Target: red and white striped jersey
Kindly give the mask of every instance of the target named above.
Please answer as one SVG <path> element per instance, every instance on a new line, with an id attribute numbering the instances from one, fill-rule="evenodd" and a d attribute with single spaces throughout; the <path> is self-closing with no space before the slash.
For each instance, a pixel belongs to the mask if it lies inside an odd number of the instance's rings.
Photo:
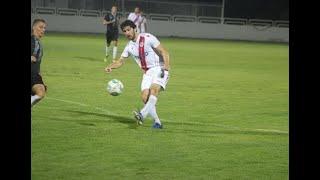
<path id="1" fill-rule="evenodd" d="M 121 55 L 122 57 L 126 58 L 130 56 L 134 57 L 133 58 L 139 66 L 141 68 L 146 71 L 146 70 L 151 68 L 154 67 L 163 67 L 163 58 L 157 54 L 155 48 L 159 46 L 160 45 L 160 41 L 153 35 L 149 33 L 143 33 L 139 34 L 136 41 L 135 42 L 131 40 L 128 42 L 124 50 Z"/>

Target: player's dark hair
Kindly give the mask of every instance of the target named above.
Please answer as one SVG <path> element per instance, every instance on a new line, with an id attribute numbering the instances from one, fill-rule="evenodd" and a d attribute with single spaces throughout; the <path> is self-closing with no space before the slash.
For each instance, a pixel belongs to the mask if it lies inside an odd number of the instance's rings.
<path id="1" fill-rule="evenodd" d="M 129 26 L 134 29 L 136 28 L 136 26 L 133 21 L 129 20 L 125 20 L 125 21 L 121 23 L 120 27 L 123 32 L 123 30 L 124 28 L 128 26 Z"/>
<path id="2" fill-rule="evenodd" d="M 34 19 L 33 24 L 32 22 L 32 27 L 39 22 L 47 23 L 46 22 L 44 19 L 38 18 L 39 19 Z"/>

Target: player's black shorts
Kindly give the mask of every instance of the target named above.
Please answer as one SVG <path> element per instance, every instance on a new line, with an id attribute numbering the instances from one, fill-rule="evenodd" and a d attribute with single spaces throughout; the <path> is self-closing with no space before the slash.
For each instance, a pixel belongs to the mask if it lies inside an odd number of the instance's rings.
<path id="1" fill-rule="evenodd" d="M 105 35 L 106 35 L 106 39 L 108 45 L 109 43 L 110 45 L 111 41 L 117 41 L 118 40 L 119 32 L 120 31 L 116 30 L 111 31 L 113 30 L 108 30 Z"/>
<path id="2" fill-rule="evenodd" d="M 46 91 L 47 91 L 47 87 L 44 83 L 41 76 L 42 75 L 36 74 L 32 75 L 31 76 L 31 94 L 33 94 L 32 89 L 32 87 L 36 84 L 40 84 L 44 85 Z"/>

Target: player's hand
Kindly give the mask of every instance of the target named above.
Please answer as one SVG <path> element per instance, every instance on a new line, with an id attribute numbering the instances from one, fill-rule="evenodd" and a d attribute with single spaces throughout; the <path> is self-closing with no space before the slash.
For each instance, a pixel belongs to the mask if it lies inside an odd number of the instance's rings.
<path id="1" fill-rule="evenodd" d="M 106 73 L 111 73 L 112 72 L 112 68 L 106 67 L 105 70 Z"/>
<path id="2" fill-rule="evenodd" d="M 35 56 L 31 56 L 31 62 L 34 63 L 36 62 L 36 57 Z"/>

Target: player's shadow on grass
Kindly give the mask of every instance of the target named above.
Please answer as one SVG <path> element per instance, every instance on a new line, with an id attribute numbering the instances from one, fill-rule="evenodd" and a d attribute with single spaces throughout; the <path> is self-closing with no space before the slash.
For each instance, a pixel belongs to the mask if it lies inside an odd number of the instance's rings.
<path id="1" fill-rule="evenodd" d="M 75 59 L 79 59 L 91 61 L 102 61 L 102 59 L 99 59 L 91 57 L 90 57 L 77 56 L 73 57 Z"/>
<path id="2" fill-rule="evenodd" d="M 277 132 L 269 132 L 265 131 L 249 130 L 233 128 L 223 128 L 223 127 L 212 124 L 200 124 L 184 122 L 184 123 L 171 122 L 167 124 L 173 125 L 171 126 L 174 127 L 170 129 L 165 132 L 172 133 L 177 133 L 188 134 L 193 136 L 206 137 L 211 137 L 215 135 L 227 135 L 225 134 L 232 135 L 265 135 L 272 136 L 277 135 L 281 136 L 285 136 L 289 135 L 287 133 Z"/>
<path id="3" fill-rule="evenodd" d="M 133 118 L 129 118 L 124 116 L 120 116 L 107 114 L 94 112 L 88 112 L 76 110 L 61 110 L 67 112 L 76 113 L 80 115 L 81 116 L 85 115 L 96 116 L 109 119 L 110 120 L 114 122 L 126 124 L 128 125 L 128 128 L 132 129 L 136 129 L 137 127 L 137 126 Z M 79 124 L 85 125 L 88 123 L 81 123 Z"/>
<path id="4" fill-rule="evenodd" d="M 229 129 L 223 130 L 196 130 L 184 129 L 180 129 L 174 128 L 176 129 L 170 129 L 165 132 L 177 134 L 178 133 L 187 134 L 194 137 L 196 136 L 201 137 L 213 137 L 216 135 L 245 135 L 270 136 L 276 136 L 274 135 L 281 136 L 285 136 L 289 135 L 285 133 L 271 132 L 260 132 L 252 130 L 233 130 Z"/>

